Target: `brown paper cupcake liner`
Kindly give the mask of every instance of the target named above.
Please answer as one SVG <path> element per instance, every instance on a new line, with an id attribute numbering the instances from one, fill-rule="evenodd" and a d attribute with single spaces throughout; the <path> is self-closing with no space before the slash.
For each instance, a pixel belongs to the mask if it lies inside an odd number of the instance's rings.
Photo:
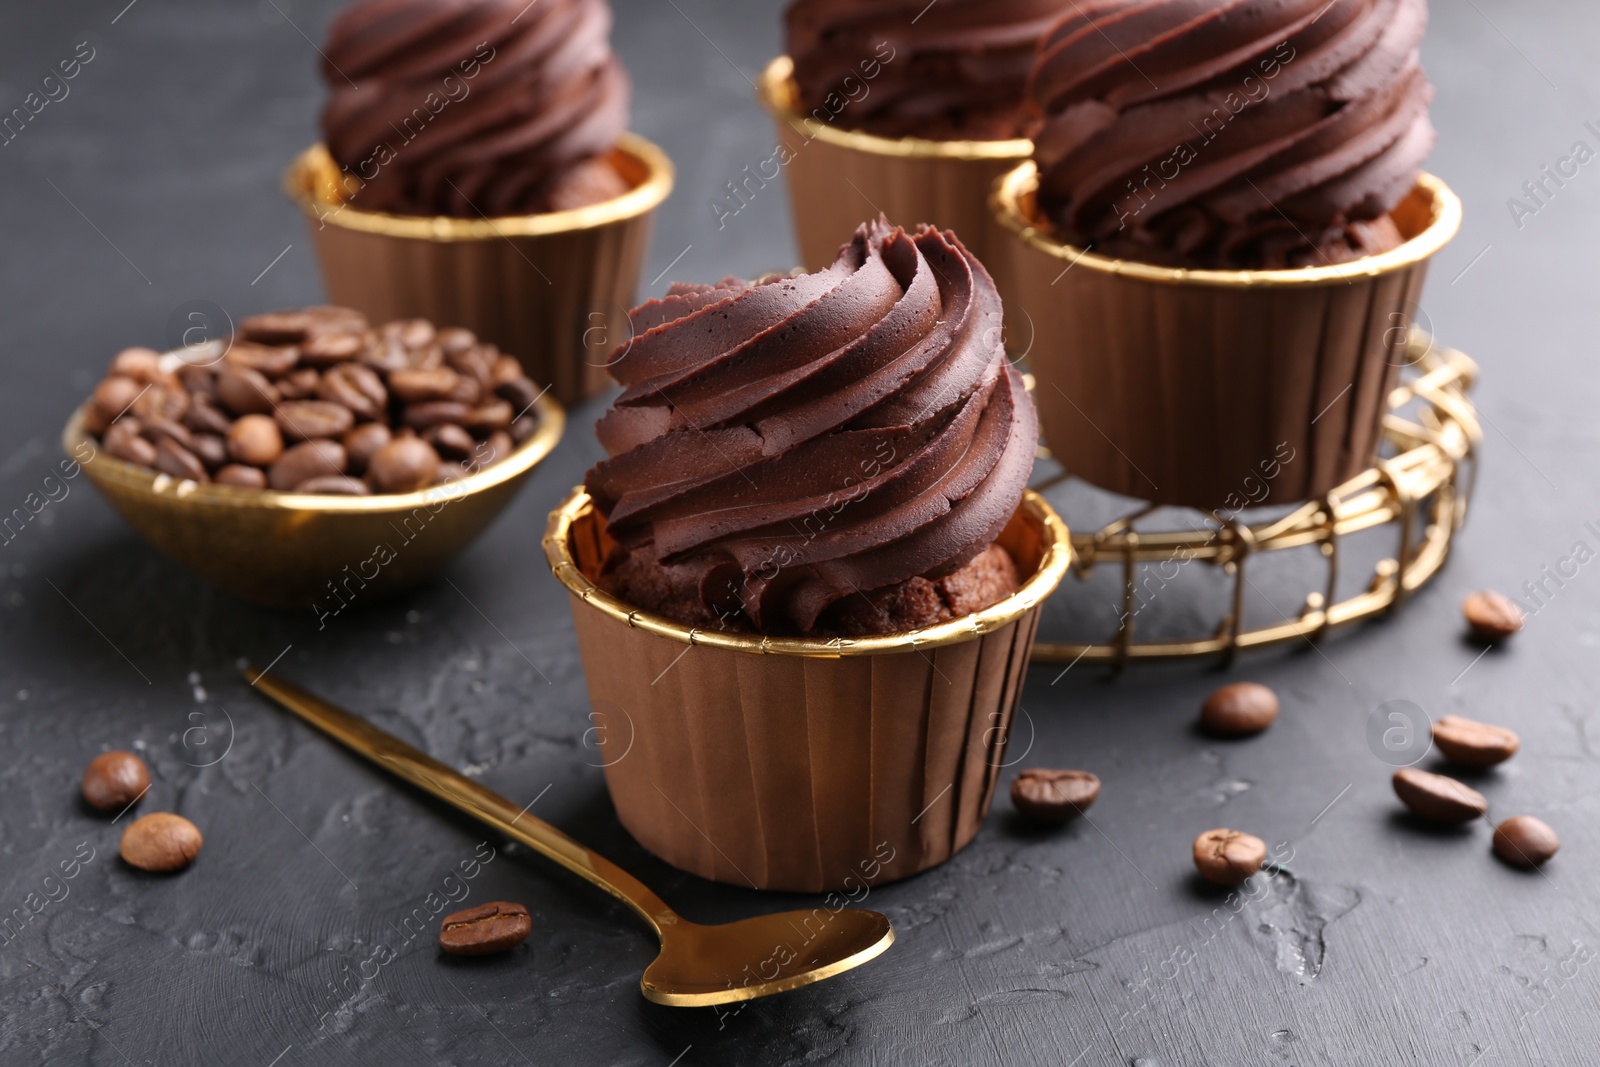
<path id="1" fill-rule="evenodd" d="M 1003 300 L 1009 301 L 1009 234 L 997 223 L 987 204 L 994 182 L 1032 154 L 1032 142 L 1024 138 L 999 141 L 941 141 L 911 137 L 887 138 L 847 129 L 797 111 L 792 59 L 781 55 L 768 64 L 759 82 L 760 99 L 774 117 L 779 140 L 791 161 L 785 166 L 801 259 L 809 272 L 830 266 L 857 226 L 883 212 L 891 222 L 911 228 L 922 222 L 955 232 L 994 278 Z M 1014 323 L 1007 317 L 1008 339 L 1019 338 L 1024 345 L 1031 332 L 1025 323 Z M 835 121 L 848 121 L 848 103 Z"/>
<path id="2" fill-rule="evenodd" d="M 996 186 L 991 204 L 998 221 L 1014 235 L 1010 250 L 1013 293 L 1036 329 L 1030 356 L 1043 435 L 1070 472 L 1104 489 L 1156 504 L 1232 510 L 1266 484 L 1274 504 L 1319 498 L 1373 464 L 1387 396 L 1404 361 L 1408 333 L 1431 257 L 1454 236 L 1461 222 L 1461 203 L 1441 180 L 1426 173 L 1392 215 L 1407 241 L 1394 251 L 1344 264 L 1281 271 L 1190 271 L 1103 257 L 1059 242 L 1035 206 L 1036 166 L 1028 161 L 1010 172 Z"/>
<path id="3" fill-rule="evenodd" d="M 919 631 L 855 639 L 786 639 L 703 631 L 634 609 L 594 584 L 609 546 L 603 522 L 580 487 L 552 514 L 543 545 L 555 576 L 568 588 L 609 788 L 619 819 L 641 844 L 669 863 L 708 879 L 762 889 L 850 891 L 915 874 L 943 862 L 973 839 L 990 803 L 1034 637 L 1038 606 L 1064 576 L 1072 555 L 1068 531 L 1044 500 L 1030 491 L 999 540 L 1029 577 L 1018 592 L 984 611 Z"/>
<path id="4" fill-rule="evenodd" d="M 321 144 L 304 152 L 285 173 L 285 191 L 305 210 L 331 302 L 361 311 L 375 323 L 419 315 L 443 326 L 464 326 L 520 359 L 530 377 L 568 405 L 580 402 L 611 384 L 604 367 L 612 351 L 629 340 L 626 313 L 633 304 L 657 206 L 673 188 L 673 166 L 661 150 L 639 136 L 625 133 L 612 153 L 611 162 L 633 188 L 621 197 L 586 207 L 537 215 L 474 219 L 393 215 L 356 209 L 342 200 L 339 169 Z"/>

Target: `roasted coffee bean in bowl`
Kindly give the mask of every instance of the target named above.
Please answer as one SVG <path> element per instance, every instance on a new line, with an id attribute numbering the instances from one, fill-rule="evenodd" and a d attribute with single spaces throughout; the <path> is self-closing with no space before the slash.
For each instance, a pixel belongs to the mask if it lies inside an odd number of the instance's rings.
<path id="1" fill-rule="evenodd" d="M 317 307 L 246 317 L 232 338 L 172 353 L 132 347 L 116 355 L 103 380 L 65 428 L 64 446 L 116 510 L 157 549 L 244 599 L 275 606 L 313 609 L 323 621 L 355 600 L 371 600 L 430 575 L 474 539 L 507 504 L 525 476 L 553 448 L 565 425 L 561 406 L 525 377 L 517 360 L 464 330 L 410 319 L 375 326 L 348 308 Z"/>

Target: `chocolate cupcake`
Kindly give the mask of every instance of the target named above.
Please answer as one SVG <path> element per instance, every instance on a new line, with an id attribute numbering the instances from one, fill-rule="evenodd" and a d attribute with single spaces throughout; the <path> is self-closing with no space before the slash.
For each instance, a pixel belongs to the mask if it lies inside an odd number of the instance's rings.
<path id="1" fill-rule="evenodd" d="M 822 269 L 865 212 L 884 212 L 891 221 L 908 225 L 922 220 L 958 232 L 994 275 L 1003 296 L 1009 297 L 1003 234 L 985 207 L 993 181 L 1030 155 L 1023 109 L 1027 76 L 1039 38 L 1069 6 L 1066 0 L 945 0 L 930 6 L 923 0 L 792 0 L 785 13 L 786 54 L 771 62 L 762 77 L 761 96 L 775 118 L 779 142 L 769 160 L 730 183 L 725 200 L 712 204 L 720 220 L 739 211 L 754 188 L 786 171 L 802 259 L 809 270 Z M 1012 325 L 1020 346 L 1026 343 L 1026 327 Z"/>
<path id="2" fill-rule="evenodd" d="M 285 178 L 290 192 L 313 219 L 313 232 L 331 297 L 377 320 L 415 316 L 460 323 L 522 359 L 530 374 L 571 403 L 605 387 L 603 364 L 622 332 L 607 327 L 633 299 L 654 209 L 671 189 L 671 166 L 656 147 L 626 132 L 629 82 L 609 44 L 611 13 L 605 0 L 359 0 L 337 17 L 322 52 L 330 96 L 323 114 L 324 144 L 304 153 Z"/>
<path id="3" fill-rule="evenodd" d="M 882 633 L 930 625 L 989 606 L 1016 590 L 1015 570 L 991 544 L 1015 512 L 1033 465 L 1038 424 L 1020 375 L 1007 363 L 999 337 L 1000 301 L 983 267 L 950 235 L 923 227 L 914 237 L 881 221 L 861 227 L 826 271 L 753 284 L 728 280 L 713 286 L 679 286 L 634 311 L 635 340 L 611 369 L 626 389 L 597 427 L 610 458 L 590 472 L 585 484 L 619 549 L 605 577 L 609 592 L 690 625 L 781 634 Z"/>
<path id="4" fill-rule="evenodd" d="M 1460 203 L 1442 182 L 1419 169 L 1435 138 L 1426 113 L 1431 94 L 1417 55 L 1427 16 L 1423 0 L 1244 0 L 1223 6 L 1199 0 L 1122 0 L 1087 4 L 1065 15 L 1043 41 L 1029 87 L 1037 119 L 1035 157 L 999 182 L 993 204 L 1001 224 L 1021 238 L 1010 246 L 1014 293 L 1037 327 L 1031 355 L 1046 440 L 1078 476 L 1114 492 L 1160 504 L 1219 509 L 1241 486 L 1267 479 L 1273 505 L 1323 497 L 1374 463 L 1387 396 L 1397 377 L 1428 261 L 1460 227 Z"/>
<path id="5" fill-rule="evenodd" d="M 677 287 L 632 312 L 635 339 L 611 364 L 625 390 L 597 428 L 609 455 L 553 517 L 544 545 L 556 575 L 569 589 L 593 706 L 609 719 L 604 740 L 607 780 L 621 820 L 642 843 L 670 862 L 710 878 L 774 888 L 813 890 L 900 878 L 941 862 L 971 839 L 986 812 L 1033 637 L 1037 605 L 1060 580 L 1071 556 L 1068 535 L 1043 500 L 1025 489 L 1038 434 L 1032 403 L 999 343 L 1000 301 L 986 272 L 953 235 L 924 227 L 912 236 L 883 222 L 861 227 L 827 270 L 807 275 Z"/>

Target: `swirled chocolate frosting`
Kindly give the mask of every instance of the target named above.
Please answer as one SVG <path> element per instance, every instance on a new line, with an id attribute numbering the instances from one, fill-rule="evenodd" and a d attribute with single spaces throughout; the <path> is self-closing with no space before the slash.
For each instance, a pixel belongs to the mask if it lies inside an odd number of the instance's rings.
<path id="1" fill-rule="evenodd" d="M 634 337 L 610 366 L 625 390 L 596 428 L 609 457 L 590 471 L 585 484 L 621 549 L 655 562 L 663 587 L 691 599 L 690 622 L 712 618 L 768 633 L 810 633 L 835 603 L 918 578 L 933 580 L 954 574 L 988 548 L 1015 512 L 1032 469 L 1037 433 L 1034 405 L 1003 352 L 1000 301 L 989 275 L 952 234 L 923 227 L 913 236 L 882 221 L 861 227 L 831 267 L 817 273 L 752 283 L 728 279 L 715 285 L 680 285 L 631 312 Z"/>
<path id="2" fill-rule="evenodd" d="M 887 137 L 915 136 L 943 140 L 991 140 L 1022 137 L 1024 87 L 1039 39 L 1067 7 L 1066 0 L 938 0 L 794 0 L 785 11 L 786 51 L 793 61 L 800 110 L 844 127 Z"/>
<path id="3" fill-rule="evenodd" d="M 360 208 L 397 213 L 473 217 L 533 213 L 577 206 L 622 194 L 627 186 L 605 159 L 627 123 L 628 80 L 609 45 L 611 11 L 602 0 L 363 0 L 345 9 L 334 22 L 325 46 L 323 72 L 332 93 L 323 114 L 324 139 L 348 186 L 360 186 L 351 201 Z"/>
<path id="4" fill-rule="evenodd" d="M 1110 255 L 1175 266 L 1270 269 L 1337 263 L 1388 250 L 1402 241 L 1388 214 L 1410 190 L 1436 137 L 1427 112 L 1432 95 L 1417 53 L 1427 20 L 1426 0 L 1083 0 L 1045 36 L 1028 90 L 1037 119 L 1035 158 L 1040 170 L 1039 204 L 1068 241 Z"/>

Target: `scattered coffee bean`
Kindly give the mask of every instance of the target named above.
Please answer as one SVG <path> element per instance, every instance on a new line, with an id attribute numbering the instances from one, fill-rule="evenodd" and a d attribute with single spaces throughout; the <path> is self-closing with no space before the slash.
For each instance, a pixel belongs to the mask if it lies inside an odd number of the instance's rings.
<path id="1" fill-rule="evenodd" d="M 367 496 L 371 492 L 367 484 L 360 479 L 343 475 L 325 475 L 309 479 L 295 487 L 294 491 L 302 493 L 316 493 L 351 496 Z"/>
<path id="2" fill-rule="evenodd" d="M 1274 722 L 1279 712 L 1279 701 L 1274 691 L 1263 685 L 1251 682 L 1239 682 L 1219 688 L 1208 697 L 1201 710 L 1201 726 L 1207 733 L 1223 737 L 1235 737 L 1253 734 L 1264 730 Z"/>
<path id="3" fill-rule="evenodd" d="M 1235 886 L 1241 884 L 1260 869 L 1266 858 L 1266 845 L 1260 838 L 1234 830 L 1220 828 L 1205 832 L 1197 837 L 1193 846 L 1193 859 L 1197 870 L 1204 879 L 1218 885 Z"/>
<path id="4" fill-rule="evenodd" d="M 1463 601 L 1462 610 L 1472 634 L 1481 641 L 1493 643 L 1503 640 L 1520 631 L 1524 623 L 1524 616 L 1520 607 L 1513 601 L 1501 594 L 1490 591 L 1479 591 L 1471 594 Z"/>
<path id="5" fill-rule="evenodd" d="M 402 492 L 460 478 L 510 455 L 515 445 L 537 431 L 536 419 L 516 419 L 512 399 L 538 393 L 515 360 L 461 328 L 439 331 L 422 319 L 401 320 L 373 330 L 361 314 L 342 308 L 316 307 L 249 317 L 242 321 L 226 352 L 213 364 L 185 363 L 178 352 L 165 355 L 141 347 L 122 351 L 83 409 L 83 426 L 119 459 L 197 482 L 209 477 L 235 488 L 311 489 L 326 493 Z M 390 454 L 373 474 L 374 457 L 401 436 L 416 443 Z M 298 443 L 324 441 L 336 450 L 298 450 Z M 421 431 L 434 443 L 419 453 Z M 352 480 L 365 477 L 365 491 Z"/>
<path id="6" fill-rule="evenodd" d="M 453 955 L 478 956 L 505 952 L 520 944 L 531 932 L 531 917 L 523 905 L 505 902 L 491 902 L 445 916 L 441 923 L 439 942 L 442 950 Z"/>
<path id="7" fill-rule="evenodd" d="M 1536 868 L 1549 860 L 1559 851 L 1560 841 L 1553 829 L 1541 820 L 1531 816 L 1514 816 L 1500 823 L 1493 833 L 1492 850 L 1504 861 L 1515 866 L 1528 869 Z"/>
<path id="8" fill-rule="evenodd" d="M 274 490 L 291 491 L 303 483 L 319 476 L 344 474 L 347 459 L 344 449 L 338 442 L 325 439 L 318 439 L 305 442 L 288 449 L 267 470 L 268 483 Z"/>
<path id="9" fill-rule="evenodd" d="M 108 751 L 100 754 L 90 761 L 82 777 L 81 792 L 86 802 L 99 811 L 121 811 L 142 795 L 150 783 L 147 767 L 139 757 L 128 751 Z"/>
<path id="10" fill-rule="evenodd" d="M 440 463 L 438 454 L 428 442 L 416 437 L 395 439 L 375 452 L 369 461 L 367 477 L 378 491 L 388 493 L 408 492 L 423 488 L 436 480 Z"/>
<path id="11" fill-rule="evenodd" d="M 219 469 L 213 477 L 214 483 L 250 489 L 266 489 L 268 484 L 266 473 L 259 468 L 240 464 L 228 464 Z"/>
<path id="12" fill-rule="evenodd" d="M 1085 771 L 1032 768 L 1022 771 L 1011 785 L 1011 799 L 1016 810 L 1025 817 L 1043 823 L 1061 824 L 1071 820 L 1086 812 L 1100 795 L 1101 783 L 1096 775 Z"/>
<path id="13" fill-rule="evenodd" d="M 1505 728 L 1453 715 L 1441 717 L 1432 727 L 1433 742 L 1445 758 L 1460 765 L 1481 768 L 1493 766 L 1508 760 L 1517 752 L 1520 742 L 1517 734 Z"/>
<path id="14" fill-rule="evenodd" d="M 267 468 L 282 455 L 285 448 L 282 433 L 275 419 L 265 414 L 248 414 L 240 417 L 230 428 L 227 440 L 228 453 L 237 463 Z"/>
<path id="15" fill-rule="evenodd" d="M 1408 767 L 1397 770 L 1393 776 L 1393 787 L 1396 794 L 1406 807 L 1422 818 L 1433 822 L 1456 824 L 1469 822 L 1484 815 L 1488 806 L 1486 798 L 1480 793 L 1453 778 Z"/>
<path id="16" fill-rule="evenodd" d="M 189 865 L 198 853 L 203 843 L 201 835 L 192 822 L 178 815 L 163 812 L 144 815 L 124 829 L 120 844 L 120 855 L 131 866 L 150 872 L 170 872 L 180 870 Z"/>
<path id="17" fill-rule="evenodd" d="M 157 446 L 157 454 L 154 466 L 157 470 L 177 478 L 201 483 L 209 481 L 208 473 L 203 463 L 195 454 L 169 438 L 164 438 Z"/>
<path id="18" fill-rule="evenodd" d="M 511 404 L 516 412 L 524 412 L 531 408 L 539 394 L 539 390 L 532 381 L 523 376 L 498 385 L 494 388 L 496 394 Z"/>

